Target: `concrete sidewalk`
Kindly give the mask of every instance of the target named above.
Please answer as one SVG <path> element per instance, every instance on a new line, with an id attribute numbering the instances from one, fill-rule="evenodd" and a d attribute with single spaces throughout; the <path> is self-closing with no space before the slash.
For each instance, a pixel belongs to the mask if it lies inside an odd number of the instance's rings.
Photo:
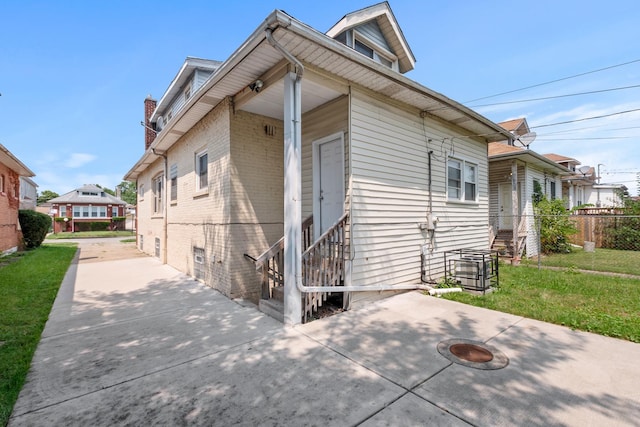
<path id="1" fill-rule="evenodd" d="M 232 301 L 150 257 L 138 258 L 73 264 L 62 286 L 34 358 L 27 381 L 12 414 L 9 426 L 218 425 L 372 425 L 405 426 L 416 425 L 539 426 L 562 425 L 584 426 L 639 425 L 640 414 L 640 345 L 626 342 L 410 292 L 368 306 L 289 329 L 250 306 Z M 485 342 L 506 354 L 510 363 L 501 370 L 481 370 L 451 362 L 437 351 L 439 342 L 456 338 Z"/>

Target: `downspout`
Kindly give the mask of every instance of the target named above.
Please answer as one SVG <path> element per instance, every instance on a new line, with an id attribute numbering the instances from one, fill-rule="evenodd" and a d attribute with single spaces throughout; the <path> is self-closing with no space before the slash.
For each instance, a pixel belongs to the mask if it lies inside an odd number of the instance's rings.
<path id="1" fill-rule="evenodd" d="M 449 289 L 462 289 L 458 288 L 452 288 L 445 290 L 434 289 L 431 285 L 419 284 L 391 285 L 385 284 L 379 284 L 375 285 L 347 286 L 332 287 L 330 292 L 363 292 L 382 291 L 405 290 L 427 290 L 432 295 L 449 292 L 457 292 Z M 288 60 L 294 67 L 296 75 L 296 82 L 300 82 L 304 71 L 304 67 L 302 63 L 275 40 L 272 35 L 273 30 L 268 27 L 265 31 L 266 40 Z M 295 255 L 295 283 L 298 290 L 302 293 L 327 292 L 327 287 L 319 286 L 304 286 L 302 282 L 301 268 L 302 264 L 302 253 L 298 245 Z M 295 227 L 291 232 L 299 237 L 301 234 L 300 228 L 301 226 L 300 221 L 293 226 Z M 301 200 L 295 200 L 296 205 L 301 206 Z M 298 127 L 301 121 L 301 117 L 296 118 Z"/>
<path id="2" fill-rule="evenodd" d="M 166 153 L 166 151 L 162 153 L 156 152 L 156 148 L 151 148 L 154 155 L 160 156 L 164 159 L 163 166 L 163 173 L 164 177 L 162 193 L 163 203 L 163 218 L 162 241 L 162 263 L 167 265 L 167 244 L 168 240 L 167 236 L 168 218 L 168 208 L 166 187 L 168 170 L 168 159 Z"/>

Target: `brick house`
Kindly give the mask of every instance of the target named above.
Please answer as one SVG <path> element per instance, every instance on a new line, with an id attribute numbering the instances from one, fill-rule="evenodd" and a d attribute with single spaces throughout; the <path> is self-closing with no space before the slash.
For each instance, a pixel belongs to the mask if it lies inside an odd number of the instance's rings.
<path id="1" fill-rule="evenodd" d="M 102 188 L 95 185 L 85 185 L 49 201 L 50 207 L 49 212 L 52 216 L 54 221 L 54 233 L 63 232 L 89 231 L 92 223 L 103 223 L 108 224 L 100 228 L 117 226 L 124 227 L 118 223 L 113 223 L 113 218 L 123 218 L 126 214 L 126 202 L 105 192 Z"/>
<path id="2" fill-rule="evenodd" d="M 28 178 L 36 175 L 18 159 L 6 148 L 0 144 L 0 254 L 4 254 L 13 252 L 17 250 L 21 244 L 22 236 L 19 222 L 18 213 L 20 206 L 20 177 L 26 177 Z"/>
<path id="3" fill-rule="evenodd" d="M 229 297 L 248 299 L 262 306 L 283 293 L 283 321 L 298 324 L 326 295 L 327 286 L 341 286 L 345 308 L 404 290 L 422 288 L 424 280 L 434 280 L 443 274 L 442 253 L 457 248 L 488 249 L 488 142 L 513 138 L 509 132 L 468 108 L 404 76 L 416 62 L 387 1 L 346 15 L 325 34 L 276 9 L 228 59 L 222 62 L 187 59 L 159 103 L 148 97 L 145 101 L 145 153 L 123 178 L 138 184 L 137 241 L 139 249 L 207 283 Z"/>

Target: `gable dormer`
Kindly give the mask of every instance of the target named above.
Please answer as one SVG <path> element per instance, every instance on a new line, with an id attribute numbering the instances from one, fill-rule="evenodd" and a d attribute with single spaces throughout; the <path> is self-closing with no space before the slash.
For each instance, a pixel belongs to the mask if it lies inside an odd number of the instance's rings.
<path id="1" fill-rule="evenodd" d="M 183 65 L 156 106 L 154 111 L 149 120 L 155 130 L 159 133 L 165 125 L 180 111 L 193 95 L 217 69 L 221 63 L 220 61 L 210 60 L 191 57 L 187 57 Z"/>
<path id="2" fill-rule="evenodd" d="M 387 2 L 383 2 L 372 6 L 347 14 L 325 34 L 350 47 L 375 61 L 403 74 L 413 69 L 415 65 L 415 58 Z"/>

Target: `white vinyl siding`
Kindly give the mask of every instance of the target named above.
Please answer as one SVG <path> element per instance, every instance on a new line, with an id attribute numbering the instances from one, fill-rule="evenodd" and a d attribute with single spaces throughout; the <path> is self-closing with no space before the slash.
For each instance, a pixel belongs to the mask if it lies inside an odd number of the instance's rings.
<path id="1" fill-rule="evenodd" d="M 417 111 L 409 112 L 354 91 L 352 102 L 351 134 L 352 194 L 352 284 L 363 285 L 381 283 L 394 284 L 420 281 L 420 255 L 422 246 L 429 240 L 426 232 L 420 229 L 419 224 L 425 222 L 429 204 L 428 152 L 432 150 L 432 195 L 433 213 L 438 220 L 434 237 L 434 251 L 430 253 L 430 264 L 434 278 L 443 268 L 443 250 L 464 248 L 488 249 L 488 196 L 487 178 L 488 168 L 486 143 L 467 139 L 458 139 L 452 144 L 443 140 L 459 134 L 425 118 L 424 124 Z M 446 197 L 446 172 L 448 152 L 453 149 L 461 156 L 477 165 L 477 204 L 448 204 Z"/>

